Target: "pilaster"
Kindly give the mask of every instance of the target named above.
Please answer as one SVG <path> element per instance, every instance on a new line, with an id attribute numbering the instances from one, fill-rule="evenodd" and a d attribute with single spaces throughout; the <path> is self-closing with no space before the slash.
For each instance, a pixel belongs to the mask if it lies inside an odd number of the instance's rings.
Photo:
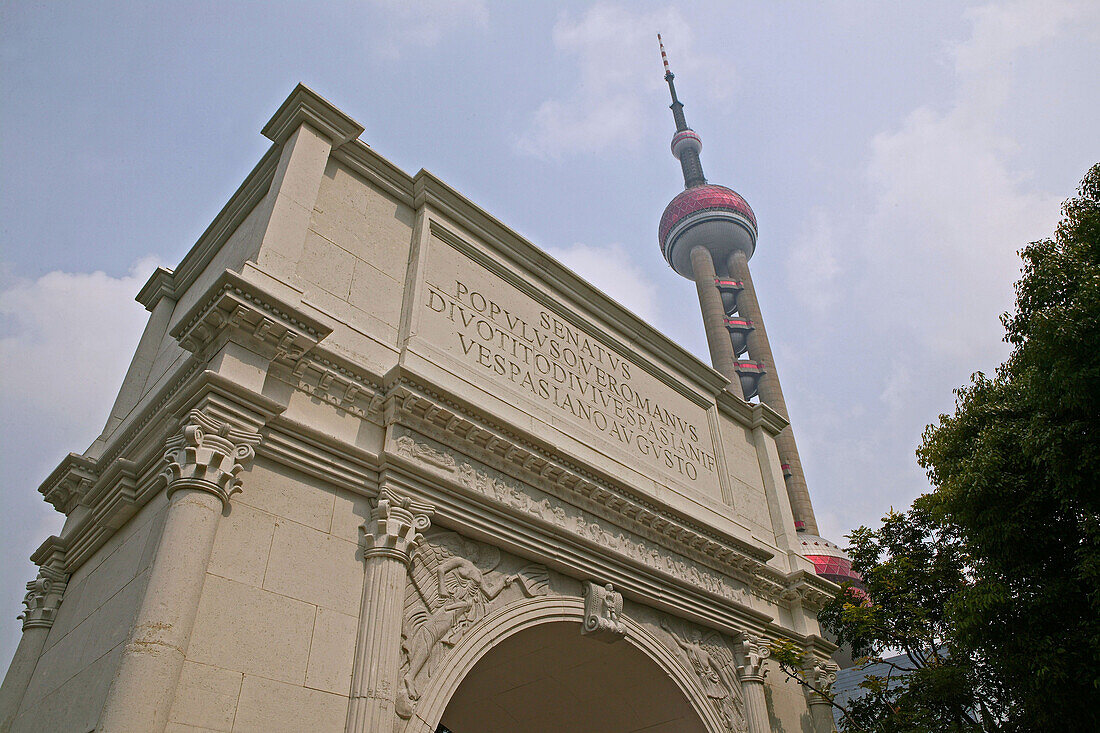
<path id="1" fill-rule="evenodd" d="M 741 682 L 745 708 L 745 715 L 749 733 L 770 733 L 771 728 L 767 710 L 764 688 L 766 659 L 771 655 L 766 641 L 746 634 L 738 646 L 738 675 Z"/>
<path id="2" fill-rule="evenodd" d="M 221 513 L 241 484 L 238 475 L 251 461 L 261 437 L 258 433 L 240 429 L 195 408 L 188 412 L 177 434 L 168 439 L 165 446 L 163 475 L 170 503 L 146 590 L 96 731 L 164 731 L 195 621 L 196 612 Z"/>
<path id="3" fill-rule="evenodd" d="M 368 522 L 361 527 L 361 545 L 365 566 L 364 582 L 346 730 L 350 733 L 380 733 L 392 731 L 396 720 L 397 685 L 400 673 L 400 644 L 408 566 L 428 527 L 433 513 L 432 507 L 396 493 L 387 487 L 383 487 Z"/>
<path id="4" fill-rule="evenodd" d="M 812 660 L 805 670 L 805 678 L 809 686 L 806 690 L 807 701 L 815 733 L 833 733 L 835 729 L 832 711 L 831 696 L 832 685 L 836 682 L 839 666 L 834 662 L 830 661 Z"/>
<path id="5" fill-rule="evenodd" d="M 21 615 L 23 633 L 0 690 L 0 733 L 7 733 L 15 718 L 63 598 L 68 576 L 52 563 L 41 567 L 36 578 L 27 584 L 27 592 L 23 601 L 26 609 Z"/>

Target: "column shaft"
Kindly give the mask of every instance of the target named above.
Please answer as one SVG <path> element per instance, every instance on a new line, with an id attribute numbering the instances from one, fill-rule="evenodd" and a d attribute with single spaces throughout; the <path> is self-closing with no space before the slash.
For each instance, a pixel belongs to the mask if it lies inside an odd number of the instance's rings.
<path id="1" fill-rule="evenodd" d="M 726 315 L 719 292 L 715 283 L 716 273 L 711 253 L 705 247 L 697 246 L 691 250 L 691 259 L 702 315 L 713 367 L 730 381 L 729 389 L 735 394 L 743 399 L 740 378 L 736 370 L 736 359 L 728 330 L 725 325 Z"/>
<path id="2" fill-rule="evenodd" d="M 381 556 L 368 559 L 363 591 L 360 628 L 357 644 L 347 731 L 351 733 L 382 733 L 392 730 L 396 713 L 395 709 L 400 659 L 401 632 L 407 572 L 407 566 L 404 560 L 389 556 Z"/>
<path id="3" fill-rule="evenodd" d="M 770 649 L 763 639 L 747 635 L 739 644 L 738 653 L 739 660 L 738 671 L 744 702 L 748 733 L 771 733 L 771 727 L 767 709 L 764 685 L 766 672 L 765 663 L 770 654 Z"/>
<path id="4" fill-rule="evenodd" d="M 750 677 L 742 679 L 742 689 L 744 700 L 746 721 L 749 733 L 771 733 L 771 728 L 767 710 L 763 678 Z"/>
<path id="5" fill-rule="evenodd" d="M 760 378 L 759 394 L 762 401 L 789 421 L 789 417 L 769 342 L 745 254 L 737 249 L 728 261 L 730 277 L 742 281 L 743 289 L 738 298 L 738 310 L 743 317 L 753 321 L 754 330 L 748 333 L 747 341 L 749 354 L 752 359 L 764 363 L 765 374 Z M 789 476 L 785 479 L 795 521 L 800 522 L 807 532 L 817 535 L 818 530 L 792 428 L 788 425 L 776 437 L 776 443 L 781 461 L 789 467 Z"/>
<path id="6" fill-rule="evenodd" d="M 13 723 L 49 633 L 49 627 L 27 627 L 23 633 L 0 689 L 0 733 L 7 733 Z"/>
<path id="7" fill-rule="evenodd" d="M 369 521 L 361 528 L 363 533 L 362 545 L 365 564 L 364 582 L 346 728 L 347 733 L 392 733 L 398 719 L 397 700 L 401 665 L 400 649 L 408 566 L 422 538 L 421 532 L 430 526 L 431 507 L 394 493 L 388 488 L 383 488 Z"/>
<path id="8" fill-rule="evenodd" d="M 834 733 L 835 729 L 832 707 L 829 703 L 823 700 L 815 701 L 811 699 L 809 706 L 814 733 Z"/>
<path id="9" fill-rule="evenodd" d="M 185 488 L 173 493 L 142 604 L 104 707 L 97 731 L 104 733 L 122 733 L 139 730 L 160 732 L 165 728 L 189 642 L 223 504 L 220 497 L 203 490 Z"/>

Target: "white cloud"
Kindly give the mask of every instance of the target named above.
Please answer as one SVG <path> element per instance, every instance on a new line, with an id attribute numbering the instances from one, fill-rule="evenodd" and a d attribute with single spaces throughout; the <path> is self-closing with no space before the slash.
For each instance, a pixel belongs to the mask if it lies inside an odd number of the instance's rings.
<path id="1" fill-rule="evenodd" d="M 552 98 L 544 101 L 534 113 L 529 125 L 515 145 L 519 151 L 538 158 L 553 159 L 569 154 L 585 154 L 631 147 L 641 139 L 644 95 L 664 87 L 656 34 L 661 31 L 668 46 L 674 71 L 689 72 L 699 88 L 706 90 L 710 100 L 723 100 L 729 95 L 732 70 L 692 54 L 692 31 L 678 9 L 669 8 L 648 12 L 636 12 L 623 6 L 600 3 L 590 8 L 578 19 L 564 13 L 554 28 L 553 41 L 560 54 L 574 58 L 580 75 L 574 93 L 565 99 Z"/>
<path id="2" fill-rule="evenodd" d="M 837 246 L 833 223 L 834 217 L 823 207 L 816 207 L 810 214 L 810 221 L 788 257 L 786 263 L 788 284 L 794 295 L 804 308 L 818 315 L 824 315 L 836 301 L 836 283 L 842 271 L 837 255 Z"/>
<path id="3" fill-rule="evenodd" d="M 4 485 L 0 488 L 4 509 L 0 526 L 0 549 L 7 561 L 0 566 L 0 586 L 16 590 L 33 577 L 34 569 L 25 558 L 46 537 L 59 531 L 62 519 L 35 490 L 48 473 L 68 452 L 82 452 L 100 432 L 149 314 L 133 299 L 157 263 L 149 258 L 134 264 L 127 276 L 113 277 L 102 272 L 84 273 L 51 272 L 36 279 L 8 279 L 0 288 L 0 463 L 6 469 Z M 4 666 L 18 640 L 18 624 L 4 624 L 0 642 L 0 667 Z M 18 612 L 14 593 L 0 608 L 4 618 L 14 618 Z"/>
<path id="4" fill-rule="evenodd" d="M 66 432 L 94 438 L 104 422 L 149 314 L 133 298 L 157 264 L 151 257 L 135 263 L 128 274 L 117 279 L 102 272 L 86 273 L 49 272 L 35 280 L 17 280 L 0 292 L 0 316 L 4 323 L 0 344 L 0 374 L 4 375 L 3 391 L 5 431 L 13 420 L 64 420 L 68 425 Z"/>
<path id="5" fill-rule="evenodd" d="M 654 323 L 659 313 L 657 305 L 657 287 L 637 265 L 633 264 L 631 257 L 622 245 L 616 244 L 600 247 L 578 243 L 567 249 L 548 249 L 549 253 L 583 278 L 601 288 L 606 294 L 649 323 Z"/>
<path id="6" fill-rule="evenodd" d="M 1100 14 L 1085 3 L 1034 1 L 987 5 L 966 13 L 973 29 L 969 37 L 946 52 L 954 72 L 954 88 L 945 100 L 923 104 L 871 139 L 862 172 L 866 189 L 855 192 L 853 209 L 835 208 L 833 217 L 812 211 L 787 263 L 790 286 L 818 325 L 826 318 L 843 318 L 848 336 L 841 345 L 846 368 L 824 370 L 829 379 L 816 385 L 823 397 L 796 427 L 804 455 L 821 474 L 811 476 L 815 500 L 824 514 L 823 526 L 846 528 L 876 521 L 892 502 L 900 510 L 928 486 L 912 455 L 924 426 L 953 405 L 951 391 L 976 370 L 990 370 L 1008 354 L 998 316 L 1013 305 L 1013 282 L 1020 276 L 1018 250 L 1028 242 L 1051 235 L 1058 220 L 1060 202 L 1071 192 L 1042 190 L 1019 161 L 1023 144 L 1013 122 L 1022 96 L 1016 84 L 1023 69 L 1021 51 L 1048 47 L 1084 21 L 1095 27 Z M 818 413 L 847 415 L 854 400 L 865 404 L 866 412 L 830 429 Z M 825 286 L 815 291 L 807 285 L 820 277 Z M 814 307 L 815 297 L 824 298 L 829 308 Z M 812 438 L 828 434 L 828 443 Z M 816 379 L 805 368 L 803 378 Z"/>

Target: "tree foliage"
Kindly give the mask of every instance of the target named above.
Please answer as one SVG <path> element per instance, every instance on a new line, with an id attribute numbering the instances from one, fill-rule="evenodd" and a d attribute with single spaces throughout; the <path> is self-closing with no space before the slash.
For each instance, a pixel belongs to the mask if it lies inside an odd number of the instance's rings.
<path id="1" fill-rule="evenodd" d="M 979 373 L 957 393 L 956 410 L 926 430 L 918 457 L 937 490 L 919 501 L 967 546 L 974 576 L 951 603 L 957 639 L 975 653 L 996 660 L 1008 725 L 1028 730 L 1100 730 L 1100 437 L 1100 165 L 1095 165 L 1082 182 L 1079 196 L 1066 202 L 1055 237 L 1030 244 L 1022 251 L 1023 275 L 1016 285 L 1016 312 L 1001 317 L 1013 352 L 992 378 Z"/>
<path id="2" fill-rule="evenodd" d="M 917 458 L 936 488 L 915 501 L 909 513 L 890 513 L 878 530 L 862 527 L 850 535 L 853 568 L 864 576 L 868 599 L 843 595 L 821 614 L 823 624 L 858 653 L 876 658 L 888 650 L 903 650 L 913 669 L 901 675 L 875 675 L 866 684 L 868 694 L 850 707 L 847 729 L 894 731 L 983 730 L 996 731 L 1100 730 L 1100 339 L 1100 163 L 1087 172 L 1076 197 L 1066 202 L 1054 237 L 1025 246 L 1014 312 L 1001 317 L 1012 352 L 992 377 L 977 372 L 956 394 L 956 410 L 926 429 Z"/>

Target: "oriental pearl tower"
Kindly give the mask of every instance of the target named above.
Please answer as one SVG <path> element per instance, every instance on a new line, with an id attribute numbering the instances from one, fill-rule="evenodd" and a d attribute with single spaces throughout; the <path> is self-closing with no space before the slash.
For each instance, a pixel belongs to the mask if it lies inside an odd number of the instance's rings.
<path id="1" fill-rule="evenodd" d="M 755 250 L 758 232 L 755 215 L 745 199 L 730 188 L 706 182 L 700 159 L 702 138 L 687 125 L 661 38 L 658 33 L 663 65 L 672 100 L 671 108 L 676 127 L 671 143 L 672 154 L 680 161 L 686 189 L 670 201 L 661 218 L 658 237 L 663 256 L 674 271 L 696 283 L 709 350 L 714 368 L 730 380 L 728 389 L 742 399 L 758 398 L 789 422 L 788 413 L 748 263 Z M 834 582 L 858 581 L 845 554 L 837 545 L 820 537 L 793 431 L 788 424 L 775 438 L 803 556 L 814 562 L 817 573 Z"/>

